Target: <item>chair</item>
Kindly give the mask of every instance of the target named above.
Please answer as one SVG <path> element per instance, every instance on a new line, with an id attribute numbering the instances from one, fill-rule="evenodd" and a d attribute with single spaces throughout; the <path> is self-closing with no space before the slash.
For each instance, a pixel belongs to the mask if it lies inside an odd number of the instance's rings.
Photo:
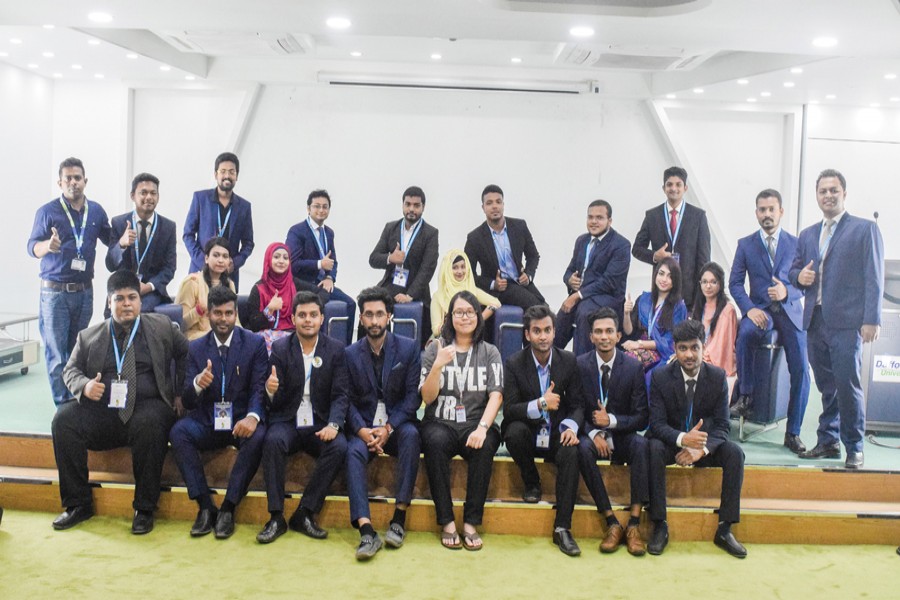
<path id="1" fill-rule="evenodd" d="M 180 331 L 184 332 L 183 308 L 181 304 L 173 303 L 161 304 L 154 308 L 154 312 L 168 316 L 173 323 L 177 326 Z"/>
<path id="2" fill-rule="evenodd" d="M 768 377 L 759 377 L 760 381 L 768 381 L 768 385 L 754 386 L 751 415 L 739 418 L 739 438 L 742 442 L 758 434 L 775 428 L 778 422 L 786 418 L 790 396 L 790 376 L 783 348 L 778 342 L 778 332 L 773 329 L 766 334 L 761 343 L 754 351 L 754 372 L 760 374 L 768 374 Z M 762 426 L 748 430 L 745 426 L 748 422 Z M 735 384 L 735 392 L 739 388 Z"/>
<path id="3" fill-rule="evenodd" d="M 512 305 L 502 305 L 494 314 L 494 340 L 504 362 L 513 354 L 523 348 L 523 317 L 524 311 L 520 307 Z"/>
<path id="4" fill-rule="evenodd" d="M 347 305 L 344 301 L 336 300 L 331 300 L 325 304 L 325 309 L 324 313 L 325 321 L 325 331 L 328 336 L 343 342 L 347 345 L 349 320 Z"/>
<path id="5" fill-rule="evenodd" d="M 407 303 L 395 303 L 394 308 L 393 324 L 392 331 L 397 335 L 401 335 L 412 339 L 418 342 L 422 331 L 423 305 L 422 301 L 416 301 Z"/>

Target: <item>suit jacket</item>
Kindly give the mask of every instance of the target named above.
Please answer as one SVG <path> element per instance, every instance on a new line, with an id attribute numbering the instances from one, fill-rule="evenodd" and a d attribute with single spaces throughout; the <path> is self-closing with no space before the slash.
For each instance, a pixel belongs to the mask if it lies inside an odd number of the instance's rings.
<path id="1" fill-rule="evenodd" d="M 421 365 L 418 343 L 410 339 L 387 332 L 382 351 L 385 358 L 381 376 L 384 401 L 388 416 L 388 421 L 394 429 L 407 422 L 418 422 L 416 412 L 421 402 L 418 390 Z M 346 348 L 347 392 L 349 404 L 347 434 L 351 435 L 366 427 L 372 427 L 377 405 L 377 389 L 369 342 L 364 338 Z"/>
<path id="2" fill-rule="evenodd" d="M 156 291 L 168 302 L 172 301 L 167 291 L 167 285 L 172 281 L 176 268 L 176 227 L 175 222 L 156 213 L 154 218 L 159 221 L 141 266 L 141 280 L 145 283 L 153 284 Z M 106 267 L 111 272 L 123 269 L 137 272 L 137 260 L 134 245 L 124 249 L 119 246 L 118 241 L 124 233 L 127 223 L 131 223 L 132 213 L 130 212 L 114 217 L 111 222 L 111 243 L 106 254 Z M 141 253 L 146 250 L 141 247 Z"/>
<path id="3" fill-rule="evenodd" d="M 202 270 L 205 258 L 203 247 L 208 240 L 218 235 L 218 203 L 217 192 L 215 188 L 194 192 L 184 225 L 183 239 L 191 258 L 190 273 Z M 242 267 L 253 251 L 254 243 L 251 203 L 233 192 L 230 205 L 232 209 L 228 224 L 229 228 L 229 251 L 236 271 Z"/>
<path id="4" fill-rule="evenodd" d="M 864 324 L 881 325 L 882 296 L 884 288 L 883 242 L 877 223 L 853 216 L 845 212 L 834 229 L 825 258 L 823 273 L 819 277 L 819 240 L 823 226 L 821 222 L 806 228 L 801 232 L 789 277 L 794 285 L 805 292 L 803 322 L 804 330 L 809 328 L 819 289 L 822 284 L 822 315 L 826 326 L 837 329 L 858 329 Z M 802 287 L 797 280 L 799 273 L 811 260 L 817 273 L 816 280 L 810 287 Z"/>
<path id="5" fill-rule="evenodd" d="M 542 418 L 533 419 L 528 417 L 527 412 L 528 403 L 542 396 L 540 381 L 532 352 L 529 346 L 512 355 L 506 362 L 504 370 L 503 413 L 502 431 L 504 435 L 509 422 L 522 421 L 533 427 L 537 427 L 543 422 Z M 560 395 L 560 404 L 558 410 L 550 412 L 551 426 L 551 435 L 559 435 L 559 425 L 566 419 L 574 421 L 576 427 L 581 427 L 584 419 L 584 392 L 574 353 L 553 347 L 550 368 L 550 381 L 554 383 L 554 392 Z"/>
<path id="6" fill-rule="evenodd" d="M 313 368 L 310 379 L 310 396 L 313 408 L 315 426 L 320 427 L 328 423 L 335 423 L 340 427 L 344 426 L 348 403 L 344 345 L 336 340 L 320 333 L 314 355 L 322 360 L 321 367 Z M 273 344 L 268 363 L 276 368 L 276 373 L 279 380 L 279 388 L 269 404 L 269 423 L 294 421 L 302 398 L 305 385 L 305 371 L 302 351 L 297 335 L 293 334 L 276 340 Z"/>
<path id="7" fill-rule="evenodd" d="M 471 263 L 474 278 L 477 286 L 488 292 L 499 268 L 499 263 L 493 241 L 490 226 L 485 222 L 468 234 L 464 250 Z M 533 280 L 540 260 L 540 256 L 525 220 L 510 217 L 506 217 L 507 234 L 509 238 L 513 259 L 520 273 L 525 272 Z"/>
<path id="8" fill-rule="evenodd" d="M 687 404 L 684 379 L 680 363 L 676 360 L 652 372 L 650 387 L 650 436 L 660 440 L 669 446 L 674 447 L 680 433 L 685 432 L 685 421 L 690 408 Z M 693 416 L 690 429 L 703 419 L 701 430 L 707 433 L 707 447 L 711 454 L 724 442 L 728 440 L 730 426 L 729 415 L 728 387 L 724 370 L 707 363 L 701 363 L 694 396 Z"/>
<path id="9" fill-rule="evenodd" d="M 574 272 L 578 271 L 582 279 L 580 291 L 582 299 L 592 298 L 598 305 L 620 308 L 625 298 L 627 278 L 630 264 L 629 241 L 611 228 L 605 236 L 591 251 L 587 267 L 584 263 L 586 250 L 593 237 L 588 232 L 577 237 L 572 257 L 563 278 L 569 294 L 575 292 L 568 285 L 568 280 Z"/>
<path id="10" fill-rule="evenodd" d="M 616 417 L 616 428 L 609 430 L 614 436 L 637 432 L 646 429 L 649 419 L 649 410 L 644 372 L 640 361 L 617 349 L 610 375 L 606 411 Z M 598 409 L 598 400 L 600 396 L 600 374 L 597 363 L 596 351 L 592 350 L 577 357 L 577 364 L 584 390 L 584 403 L 585 433 L 593 429 L 599 429 L 592 423 L 592 412 Z"/>
<path id="11" fill-rule="evenodd" d="M 709 227 L 705 211 L 684 201 L 685 205 L 681 226 L 673 249 L 669 239 L 668 202 L 648 210 L 632 246 L 632 255 L 642 262 L 653 264 L 653 253 L 667 243 L 669 251 L 680 254 L 679 263 L 682 273 L 682 295 L 687 306 L 692 306 L 694 294 L 698 285 L 701 266 L 710 261 L 711 247 Z"/>
<path id="12" fill-rule="evenodd" d="M 431 293 L 429 285 L 437 266 L 438 256 L 438 229 L 423 221 L 420 229 L 406 255 L 404 267 L 410 271 L 406 288 L 397 287 L 392 284 L 395 265 L 387 263 L 387 258 L 400 242 L 400 231 L 405 219 L 401 219 L 386 224 L 379 240 L 369 257 L 369 267 L 384 270 L 384 276 L 377 285 L 389 289 L 392 294 L 404 293 L 426 305 L 430 304 Z"/>
<path id="13" fill-rule="evenodd" d="M 188 342 L 166 315 L 153 313 L 141 314 L 140 328 L 149 348 L 155 378 L 160 397 L 174 409 L 174 400 L 180 390 L 184 379 L 186 358 L 188 351 Z M 75 346 L 63 373 L 63 379 L 67 387 L 80 403 L 84 387 L 95 374 L 103 371 L 110 345 L 109 319 L 80 331 Z M 173 359 L 175 364 L 174 381 L 172 367 Z"/>
<path id="14" fill-rule="evenodd" d="M 269 373 L 268 355 L 264 339 L 240 327 L 234 327 L 225 368 L 226 378 L 225 399 L 232 403 L 234 422 L 242 419 L 251 411 L 260 417 L 260 422 L 265 422 L 265 383 Z M 185 408 L 196 408 L 193 415 L 202 423 L 213 426 L 213 405 L 221 399 L 221 389 L 222 366 L 215 333 L 211 331 L 205 335 L 189 343 L 188 361 L 182 399 Z M 208 360 L 212 362 L 213 382 L 197 395 L 194 385 L 194 378 L 206 368 Z"/>
<path id="15" fill-rule="evenodd" d="M 752 234 L 739 240 L 729 279 L 729 290 L 744 315 L 752 308 L 768 310 L 774 302 L 768 297 L 768 290 L 772 284 L 772 277 L 779 279 L 787 288 L 788 297 L 779 304 L 799 331 L 803 329 L 802 314 L 803 308 L 801 302 L 802 292 L 790 282 L 789 271 L 795 254 L 798 241 L 796 237 L 783 230 L 780 233 L 773 266 L 766 247 L 758 230 Z M 749 296 L 745 289 L 745 275 L 749 282 Z"/>
<path id="16" fill-rule="evenodd" d="M 334 246 L 334 231 L 328 226 L 324 224 L 328 249 L 334 262 L 333 268 L 320 277 L 320 270 L 316 265 L 321 258 L 316 240 L 308 222 L 304 220 L 292 226 L 287 233 L 285 244 L 290 248 L 291 260 L 291 267 L 293 275 L 301 280 L 316 284 L 329 275 L 336 283 L 338 267 L 338 262 L 336 250 Z"/>

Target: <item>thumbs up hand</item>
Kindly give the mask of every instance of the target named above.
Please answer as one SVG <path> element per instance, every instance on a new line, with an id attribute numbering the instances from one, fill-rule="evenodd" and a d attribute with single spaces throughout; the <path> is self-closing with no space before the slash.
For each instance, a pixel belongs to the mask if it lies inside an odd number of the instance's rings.
<path id="1" fill-rule="evenodd" d="M 554 411 L 559 409 L 560 401 L 560 395 L 554 392 L 555 382 L 551 381 L 548 387 L 543 396 L 543 398 L 547 404 L 548 410 Z"/>
<path id="2" fill-rule="evenodd" d="M 331 256 L 333 251 L 329 250 L 324 257 L 320 260 L 321 267 L 324 271 L 329 272 L 333 269 L 334 265 L 334 260 Z"/>
<path id="3" fill-rule="evenodd" d="M 398 242 L 395 248 L 389 255 L 388 258 L 388 262 L 395 265 L 402 265 L 405 260 L 406 253 L 400 249 L 400 245 Z"/>
<path id="4" fill-rule="evenodd" d="M 119 246 L 124 249 L 134 245 L 137 237 L 136 231 L 132 229 L 130 221 L 126 221 L 126 227 L 122 235 L 119 240 Z"/>
<path id="5" fill-rule="evenodd" d="M 442 368 L 452 362 L 456 354 L 456 349 L 454 344 L 450 344 L 444 348 L 441 338 L 437 338 L 436 342 L 437 344 L 437 352 L 434 363 L 437 367 Z"/>
<path id="6" fill-rule="evenodd" d="M 798 275 L 798 282 L 802 287 L 807 287 L 815 283 L 816 277 L 816 271 L 813 269 L 814 261 L 810 260 L 808 264 L 802 269 Z"/>
<path id="7" fill-rule="evenodd" d="M 279 388 L 279 381 L 276 370 L 276 367 L 273 365 L 271 369 L 271 373 L 267 379 L 265 386 L 267 392 L 270 396 L 274 396 Z"/>
<path id="8" fill-rule="evenodd" d="M 502 292 L 506 290 L 508 283 L 506 279 L 502 277 L 500 269 L 498 270 L 494 281 L 494 291 Z"/>
<path id="9" fill-rule="evenodd" d="M 634 309 L 634 303 L 629 293 L 627 293 L 623 308 L 626 315 L 630 315 Z"/>
<path id="10" fill-rule="evenodd" d="M 272 298 L 267 306 L 271 317 L 274 319 L 274 314 L 281 310 L 284 304 L 283 300 L 277 292 Z"/>
<path id="11" fill-rule="evenodd" d="M 577 270 L 572 274 L 567 282 L 570 288 L 574 291 L 579 291 L 582 284 L 582 279 Z"/>
<path id="12" fill-rule="evenodd" d="M 199 387 L 204 390 L 208 388 L 211 384 L 213 380 L 212 363 L 208 358 L 206 368 L 195 378 L 195 384 Z"/>
<path id="13" fill-rule="evenodd" d="M 653 253 L 653 262 L 658 263 L 665 258 L 672 256 L 672 253 L 668 251 L 668 243 L 666 242 L 663 246 Z"/>
<path id="14" fill-rule="evenodd" d="M 694 427 L 682 437 L 682 447 L 691 449 L 702 450 L 706 445 L 708 434 L 701 430 L 703 423 L 703 419 L 700 419 Z"/>
<path id="15" fill-rule="evenodd" d="M 775 277 L 772 277 L 772 282 L 768 289 L 768 295 L 770 300 L 779 302 L 787 298 L 787 290 L 785 285 L 780 280 Z"/>
<path id="16" fill-rule="evenodd" d="M 52 234 L 48 241 L 48 252 L 53 253 L 59 253 L 61 249 L 61 241 L 57 230 L 55 227 L 51 227 Z"/>
<path id="17" fill-rule="evenodd" d="M 102 397 L 105 391 L 105 384 L 101 383 L 101 373 L 97 373 L 95 378 L 88 381 L 86 385 L 84 386 L 82 395 L 93 401 L 99 401 Z"/>

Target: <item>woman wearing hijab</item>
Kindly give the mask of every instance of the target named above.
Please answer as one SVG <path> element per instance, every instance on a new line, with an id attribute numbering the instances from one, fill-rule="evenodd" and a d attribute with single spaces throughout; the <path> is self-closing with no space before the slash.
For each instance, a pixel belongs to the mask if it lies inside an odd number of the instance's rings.
<path id="1" fill-rule="evenodd" d="M 460 291 L 468 291 L 474 294 L 483 307 L 482 316 L 485 321 L 490 318 L 501 304 L 497 298 L 478 288 L 475 284 L 469 260 L 464 251 L 459 249 L 452 249 L 443 258 L 439 272 L 438 288 L 431 300 L 431 319 L 434 337 L 439 336 L 452 298 Z"/>

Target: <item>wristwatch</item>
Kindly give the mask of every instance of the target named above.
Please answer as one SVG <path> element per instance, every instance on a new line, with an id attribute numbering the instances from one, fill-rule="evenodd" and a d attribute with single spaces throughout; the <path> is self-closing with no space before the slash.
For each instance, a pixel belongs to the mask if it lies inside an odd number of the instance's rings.
<path id="1" fill-rule="evenodd" d="M 545 411 L 548 410 L 548 405 L 545 398 L 541 397 L 540 399 L 539 397 L 539 404 L 541 409 Z"/>
<path id="2" fill-rule="evenodd" d="M 478 425 L 486 430 L 490 428 L 490 424 L 489 426 L 485 421 L 480 421 Z"/>
<path id="3" fill-rule="evenodd" d="M 329 424 L 328 422 L 328 427 L 330 427 L 334 429 L 336 431 L 340 431 L 340 427 L 337 423 L 331 422 Z"/>

